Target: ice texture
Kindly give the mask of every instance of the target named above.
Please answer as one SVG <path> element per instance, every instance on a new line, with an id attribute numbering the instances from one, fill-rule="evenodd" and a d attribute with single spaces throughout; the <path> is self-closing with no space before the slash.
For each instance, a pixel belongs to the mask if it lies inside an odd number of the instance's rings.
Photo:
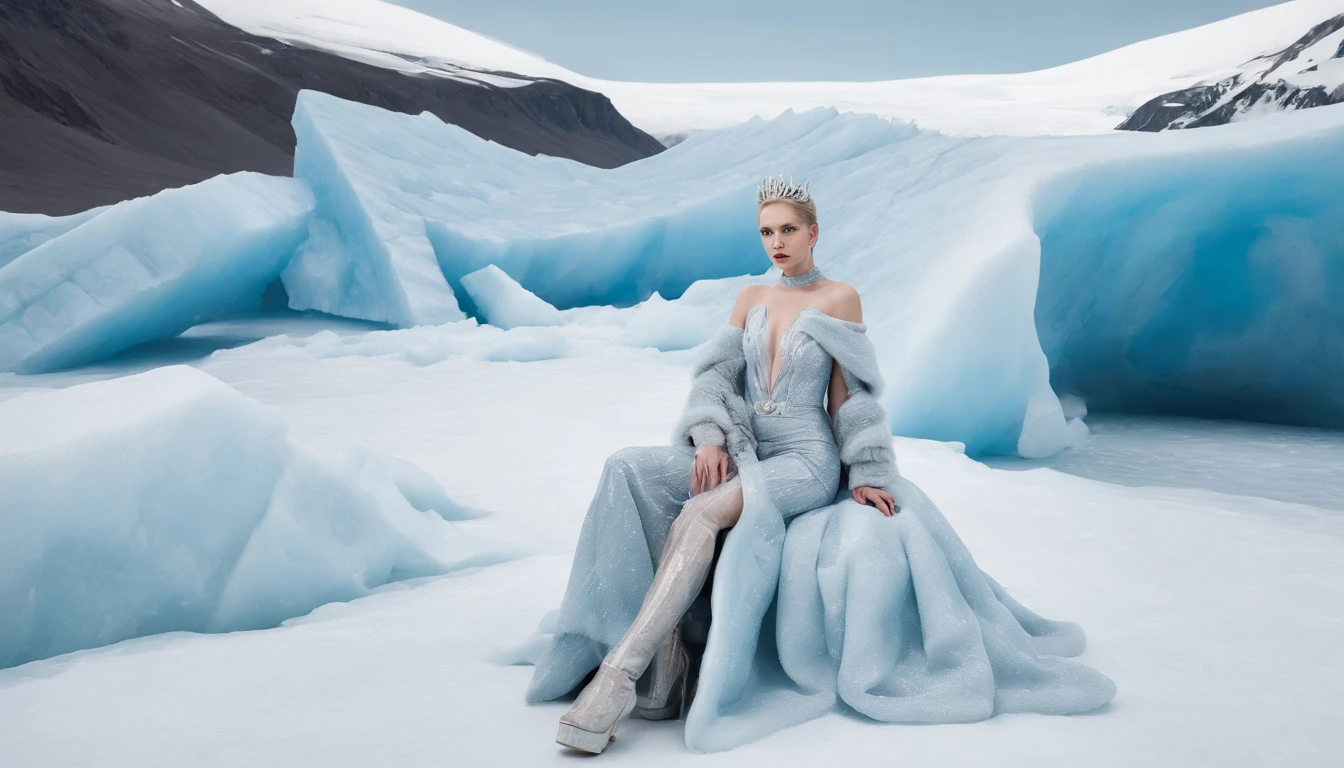
<path id="1" fill-rule="evenodd" d="M 1057 392 L 1083 394 L 1090 410 L 1161 413 L 1344 428 L 1344 194 L 1344 142 L 1337 133 L 1236 154 L 1202 152 L 1104 166 L 1070 182 L 1068 199 L 1036 221 L 1041 253 L 1036 325 Z"/>
<path id="2" fill-rule="evenodd" d="M 11 262 L 19 256 L 53 238 L 61 235 L 104 211 L 107 207 L 99 207 L 73 215 L 56 217 L 39 214 L 25 214 L 0 212 L 0 268 Z"/>
<path id="3" fill-rule="evenodd" d="M 24 395 L 0 404 L 0 522 L 6 533 L 0 540 L 0 667 L 170 630 L 213 632 L 270 627 L 328 602 L 354 599 L 389 581 L 443 573 L 458 567 L 489 562 L 494 557 L 445 520 L 470 516 L 428 475 L 403 461 L 352 448 L 322 458 L 290 440 L 285 418 L 203 372 L 184 366 L 170 366 L 123 378 Z"/>
<path id="4" fill-rule="evenodd" d="M 614 169 L 599 169 L 566 159 L 528 155 L 489 141 L 426 113 L 412 117 L 305 90 L 299 94 L 293 121 L 297 138 L 295 175 L 311 183 L 319 204 L 314 233 L 283 276 L 293 309 L 311 308 L 405 326 L 437 323 L 462 317 L 456 298 L 462 277 L 493 263 L 543 300 L 562 309 L 591 304 L 631 305 L 657 293 L 676 298 L 696 279 L 737 276 L 766 270 L 755 229 L 754 176 L 790 155 L 807 157 L 806 169 L 820 167 L 856 157 L 919 132 L 914 127 L 867 115 L 839 121 L 833 109 L 768 123 L 759 119 L 703 142 L 694 138 L 665 153 Z"/>
<path id="5" fill-rule="evenodd" d="M 474 307 L 476 317 L 483 322 L 504 329 L 526 326 L 556 326 L 565 324 L 566 320 L 557 309 L 523 287 L 495 265 L 489 265 L 462 277 L 461 284 Z"/>
<path id="6" fill-rule="evenodd" d="M 305 185 L 296 181 L 246 172 L 216 177 L 191 186 L 119 203 L 19 256 L 0 269 L 0 371 L 41 372 L 89 363 L 141 342 L 175 335 L 198 323 L 240 309 L 259 306 L 264 287 L 278 276 L 305 235 L 314 200 Z"/>
<path id="7" fill-rule="evenodd" d="M 415 159 L 430 143 L 421 137 L 445 125 L 429 114 L 412 117 L 375 108 L 362 114 L 348 112 L 348 102 L 312 91 L 301 91 L 291 120 L 297 139 L 293 175 L 311 185 L 320 212 L 311 222 L 310 235 L 281 276 L 293 309 L 314 309 L 334 314 L 390 323 L 402 327 L 438 324 L 465 318 L 438 265 L 435 252 L 428 242 L 420 209 L 429 205 L 435 174 L 448 174 L 440 182 L 451 185 L 458 172 Z M 379 124 L 391 122 L 403 126 L 396 136 L 379 137 Z M 469 194 L 474 178 L 465 177 L 459 192 Z"/>
<path id="8" fill-rule="evenodd" d="M 417 282 L 432 251 L 446 280 L 433 283 L 445 314 L 463 277 L 491 263 L 574 320 L 579 306 L 646 303 L 639 314 L 621 315 L 624 343 L 672 350 L 695 342 L 727 318 L 734 291 L 707 300 L 681 295 L 695 280 L 761 274 L 768 268 L 755 228 L 755 185 L 767 174 L 784 173 L 809 182 L 821 209 L 816 261 L 827 276 L 855 285 L 889 385 L 883 399 L 895 434 L 964 443 L 969 454 L 1051 455 L 1086 436 L 1082 422 L 1065 417 L 1052 383 L 1052 368 L 1066 394 L 1121 403 L 1192 403 L 1211 392 L 1225 415 L 1296 411 L 1304 423 L 1339 423 L 1344 397 L 1336 386 L 1344 359 L 1344 241 L 1340 236 L 1344 201 L 1332 192 L 1344 169 L 1344 107 L 1326 107 L 1182 134 L 1075 137 L 953 137 L 877 117 L 819 109 L 695 135 L 656 156 L 609 171 L 509 150 L 427 115 L 407 116 L 304 92 L 296 116 L 301 143 L 319 140 L 335 166 L 322 171 L 342 180 L 339 207 L 319 196 L 319 213 L 343 224 L 323 233 L 326 254 L 390 253 L 413 247 L 418 257 L 399 280 Z M 399 315 L 402 305 L 390 299 L 362 316 L 383 320 Z M 594 311 L 582 316 L 601 324 L 613 315 Z M 399 275 L 400 260 L 377 261 Z"/>

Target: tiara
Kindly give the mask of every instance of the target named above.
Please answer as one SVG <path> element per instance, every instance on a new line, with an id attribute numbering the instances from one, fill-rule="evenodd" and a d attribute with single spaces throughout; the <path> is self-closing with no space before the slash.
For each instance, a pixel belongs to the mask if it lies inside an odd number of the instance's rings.
<path id="1" fill-rule="evenodd" d="M 807 203 L 812 199 L 808 183 L 798 185 L 793 183 L 791 175 L 786 183 L 782 174 L 766 178 L 759 186 L 757 194 L 758 203 L 762 203 L 768 200 L 785 199 L 801 203 Z"/>

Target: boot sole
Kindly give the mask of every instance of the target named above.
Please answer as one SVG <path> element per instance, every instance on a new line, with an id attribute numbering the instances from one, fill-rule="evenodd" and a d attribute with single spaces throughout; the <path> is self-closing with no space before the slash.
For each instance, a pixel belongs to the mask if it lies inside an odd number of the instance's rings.
<path id="1" fill-rule="evenodd" d="M 569 748 L 594 754 L 599 754 L 603 752 L 610 742 L 614 741 L 617 727 L 633 709 L 635 705 L 634 697 L 631 697 L 622 713 L 606 732 L 591 732 L 570 724 L 560 723 L 556 739 L 557 743 Z"/>

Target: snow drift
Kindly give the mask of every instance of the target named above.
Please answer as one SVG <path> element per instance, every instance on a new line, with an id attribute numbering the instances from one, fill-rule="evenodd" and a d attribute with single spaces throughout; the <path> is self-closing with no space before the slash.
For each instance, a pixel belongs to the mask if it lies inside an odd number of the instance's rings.
<path id="1" fill-rule="evenodd" d="M 354 599 L 385 583 L 497 560 L 446 521 L 472 515 L 452 502 L 432 478 L 408 463 L 354 449 L 323 459 L 289 440 L 284 418 L 201 371 L 174 365 L 133 376 L 19 397 L 0 404 L 0 521 L 6 531 L 0 543 L 0 668 L 144 635 L 177 630 L 213 632 L 270 627 L 326 602 Z"/>

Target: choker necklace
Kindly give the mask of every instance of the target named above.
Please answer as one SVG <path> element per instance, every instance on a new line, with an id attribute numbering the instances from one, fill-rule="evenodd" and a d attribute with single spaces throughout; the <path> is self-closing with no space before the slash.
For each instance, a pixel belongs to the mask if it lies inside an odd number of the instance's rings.
<path id="1" fill-rule="evenodd" d="M 815 282 L 823 278 L 824 276 L 818 267 L 814 266 L 812 269 L 798 276 L 790 276 L 782 274 L 778 282 L 781 285 L 787 287 L 798 287 L 807 285 Z"/>

